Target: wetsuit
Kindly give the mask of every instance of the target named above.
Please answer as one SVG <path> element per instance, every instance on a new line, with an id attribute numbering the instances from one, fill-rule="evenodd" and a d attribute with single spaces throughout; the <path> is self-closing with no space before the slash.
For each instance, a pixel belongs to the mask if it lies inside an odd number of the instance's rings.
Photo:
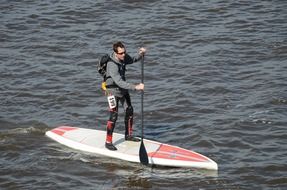
<path id="1" fill-rule="evenodd" d="M 131 99 L 129 94 L 129 90 L 135 90 L 136 85 L 126 82 L 125 73 L 126 69 L 126 65 L 139 61 L 142 57 L 140 56 L 136 58 L 132 58 L 126 53 L 125 58 L 122 62 L 115 58 L 115 52 L 110 55 L 111 60 L 107 63 L 106 86 L 106 93 L 108 97 L 109 109 L 109 118 L 107 122 L 107 128 L 106 145 L 112 143 L 112 139 L 113 133 L 118 116 L 118 108 L 120 102 L 124 106 L 125 110 L 125 140 L 136 140 L 132 137 L 133 115 L 133 108 L 131 103 Z M 115 151 L 115 147 L 112 147 Z"/>

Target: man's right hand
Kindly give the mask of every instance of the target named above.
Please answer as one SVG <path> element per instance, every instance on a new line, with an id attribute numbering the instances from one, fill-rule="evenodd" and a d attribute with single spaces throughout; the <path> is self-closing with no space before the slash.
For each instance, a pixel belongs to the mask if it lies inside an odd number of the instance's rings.
<path id="1" fill-rule="evenodd" d="M 136 91 L 137 90 L 144 90 L 144 85 L 145 84 L 141 83 L 135 86 Z"/>

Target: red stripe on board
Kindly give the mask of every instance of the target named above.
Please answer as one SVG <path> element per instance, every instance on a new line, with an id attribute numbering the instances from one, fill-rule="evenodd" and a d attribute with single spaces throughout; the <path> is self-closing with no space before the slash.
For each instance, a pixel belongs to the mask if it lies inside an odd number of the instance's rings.
<path id="1" fill-rule="evenodd" d="M 51 130 L 52 132 L 61 136 L 65 133 L 65 131 L 57 130 L 58 129 L 55 129 Z"/>
<path id="2" fill-rule="evenodd" d="M 68 131 L 74 130 L 79 128 L 67 126 L 62 126 L 57 128 L 56 128 L 50 131 L 52 131 L 52 132 L 61 136 L 62 136 Z"/>
<path id="3" fill-rule="evenodd" d="M 55 129 L 59 129 L 67 131 L 78 129 L 79 128 L 68 126 L 61 126 Z"/>
<path id="4" fill-rule="evenodd" d="M 164 144 L 162 144 L 159 149 L 155 152 L 152 152 L 148 154 L 150 157 L 155 158 L 171 159 L 176 160 L 187 161 L 204 162 L 209 161 L 207 158 L 197 153 L 187 150 L 181 148 L 168 145 Z"/>

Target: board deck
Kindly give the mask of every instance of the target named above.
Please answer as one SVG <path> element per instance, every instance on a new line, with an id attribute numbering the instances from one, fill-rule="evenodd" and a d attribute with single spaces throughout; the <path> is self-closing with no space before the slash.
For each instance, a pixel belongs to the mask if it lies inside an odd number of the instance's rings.
<path id="1" fill-rule="evenodd" d="M 126 141 L 125 142 L 124 135 L 116 133 L 113 133 L 113 144 L 117 147 L 118 151 L 111 151 L 105 148 L 106 131 L 82 128 L 67 126 L 61 126 L 46 132 L 46 135 L 52 139 L 62 144 L 72 148 L 84 151 L 101 155 L 120 159 L 132 162 L 136 162 L 140 163 L 139 154 L 140 142 Z M 217 163 L 205 156 L 190 150 L 184 149 L 179 147 L 145 139 L 144 138 L 144 143 L 148 156 L 149 160 L 149 164 L 159 165 L 163 166 L 182 167 L 202 168 L 203 169 L 218 170 Z"/>

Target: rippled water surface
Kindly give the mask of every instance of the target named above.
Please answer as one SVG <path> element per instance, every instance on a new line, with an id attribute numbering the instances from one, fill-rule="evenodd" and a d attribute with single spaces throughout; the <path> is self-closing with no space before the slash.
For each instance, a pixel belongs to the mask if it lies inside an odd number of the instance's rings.
<path id="1" fill-rule="evenodd" d="M 0 189 L 168 189 L 285 189 L 287 185 L 287 132 L 287 87 L 287 2 L 282 0 L 226 1 L 228 0 L 200 1 L 150 1 L 128 0 L 96 1 L 89 0 L 79 1 L 72 0 L 58 1 L 54 0 L 42 1 L 25 0 L 21 1 L 2 0 L 0 6 L 0 77 Z M 145 83 L 146 87 L 144 99 L 145 121 L 145 137 L 151 139 L 197 151 L 215 160 L 219 166 L 218 172 L 180 168 L 148 167 L 73 150 L 58 144 L 44 135 L 46 131 L 63 124 L 94 129 L 104 129 L 107 116 L 107 103 L 100 88 L 101 78 L 96 69 L 96 64 L 101 54 L 111 52 L 112 43 L 119 40 L 124 41 L 130 54 L 135 54 L 140 46 L 146 47 L 148 52 L 145 58 Z M 140 134 L 140 93 L 131 92 L 135 113 L 135 134 Z M 140 81 L 140 63 L 129 66 L 127 73 L 128 80 L 136 83 Z M 121 108 L 116 132 L 124 133 L 123 118 L 123 111 Z"/>

